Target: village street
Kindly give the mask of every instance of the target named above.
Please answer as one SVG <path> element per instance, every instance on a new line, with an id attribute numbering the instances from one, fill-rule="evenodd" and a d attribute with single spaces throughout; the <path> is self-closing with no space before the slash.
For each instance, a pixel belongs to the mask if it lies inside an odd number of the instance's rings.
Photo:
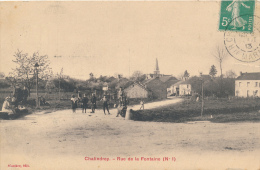
<path id="1" fill-rule="evenodd" d="M 95 114 L 87 113 L 83 113 L 78 109 L 76 114 L 69 110 L 64 110 L 47 113 L 42 112 L 31 114 L 17 120 L 1 120 L 1 133 L 0 169 L 18 169 L 9 167 L 7 165 L 28 165 L 27 169 L 69 169 L 134 169 L 178 169 L 198 169 L 202 167 L 205 169 L 222 169 L 231 168 L 254 169 L 259 168 L 259 152 L 260 148 L 259 141 L 259 131 L 260 123 L 212 123 L 208 122 L 180 123 L 145 122 L 137 121 L 125 120 L 121 117 L 116 117 L 116 109 L 111 109 L 111 115 L 104 115 L 102 110 L 97 110 Z M 172 99 L 145 105 L 145 109 L 182 102 L 178 97 Z M 151 158 L 160 158 L 160 161 L 145 161 L 140 157 Z M 108 158 L 110 161 L 86 160 L 84 159 L 95 158 Z M 163 161 L 162 157 L 169 157 L 170 161 Z M 139 109 L 140 105 L 132 107 L 132 109 Z M 133 158 L 133 161 L 127 161 L 129 157 Z M 141 159 L 135 162 L 135 157 Z M 117 161 L 118 157 L 122 158 Z"/>

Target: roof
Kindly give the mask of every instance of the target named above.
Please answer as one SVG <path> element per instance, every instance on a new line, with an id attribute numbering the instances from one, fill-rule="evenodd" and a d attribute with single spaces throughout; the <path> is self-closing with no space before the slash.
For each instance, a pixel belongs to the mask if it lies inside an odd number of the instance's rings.
<path id="1" fill-rule="evenodd" d="M 212 79 L 211 78 L 211 76 L 209 75 L 201 75 L 200 78 L 201 76 L 204 81 Z"/>
<path id="2" fill-rule="evenodd" d="M 176 78 L 170 75 L 165 75 L 159 78 L 162 82 L 166 82 L 170 80 L 178 80 Z"/>
<path id="3" fill-rule="evenodd" d="M 142 88 L 146 90 L 147 91 L 149 91 L 144 85 L 139 82 L 135 82 L 133 83 L 128 85 L 124 90 L 128 89 L 130 87 L 134 84 L 137 85 Z"/>
<path id="4" fill-rule="evenodd" d="M 141 83 L 145 85 L 153 81 L 154 80 L 159 80 L 162 84 L 163 82 L 159 79 L 161 78 L 156 77 L 154 78 L 153 78 L 146 80 L 145 80 Z"/>
<path id="5" fill-rule="evenodd" d="M 180 84 L 178 85 L 185 84 L 191 84 L 190 79 L 188 79 L 188 80 L 180 82 Z"/>
<path id="6" fill-rule="evenodd" d="M 241 73 L 241 75 L 235 80 L 260 80 L 260 72 L 256 72 L 252 73 Z"/>
<path id="7" fill-rule="evenodd" d="M 176 83 L 172 85 L 177 86 L 186 81 L 181 80 Z"/>
<path id="8" fill-rule="evenodd" d="M 167 89 L 168 88 L 173 85 L 180 81 L 181 80 L 170 80 L 165 83 L 167 85 Z"/>

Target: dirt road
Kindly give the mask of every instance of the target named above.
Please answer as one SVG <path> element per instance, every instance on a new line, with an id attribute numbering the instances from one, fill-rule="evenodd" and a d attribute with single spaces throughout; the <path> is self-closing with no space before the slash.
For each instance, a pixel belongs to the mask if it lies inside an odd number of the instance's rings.
<path id="1" fill-rule="evenodd" d="M 69 169 L 163 169 L 225 169 L 230 168 L 253 169 L 259 168 L 260 137 L 259 132 L 260 123 L 229 123 L 221 124 L 205 122 L 189 123 L 167 123 L 128 121 L 121 117 L 116 117 L 116 110 L 112 109 L 110 115 L 104 115 L 100 109 L 94 114 L 89 113 L 85 114 L 78 110 L 75 114 L 70 110 L 58 111 L 47 114 L 39 113 L 30 115 L 18 120 L 1 120 L 1 146 L 0 169 L 18 169 L 15 167 L 7 167 L 12 165 L 31 166 L 25 168 L 34 170 L 47 169 Z M 90 159 L 97 159 L 102 157 L 102 161 L 98 160 L 87 160 Z M 163 161 L 164 156 L 168 158 L 168 161 Z M 128 158 L 133 158 L 133 160 L 128 161 Z M 152 162 L 150 158 L 154 158 Z"/>

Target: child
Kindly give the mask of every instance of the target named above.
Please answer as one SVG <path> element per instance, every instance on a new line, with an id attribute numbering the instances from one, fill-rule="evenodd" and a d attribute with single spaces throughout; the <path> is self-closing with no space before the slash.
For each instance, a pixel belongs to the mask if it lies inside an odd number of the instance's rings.
<path id="1" fill-rule="evenodd" d="M 140 110 L 143 109 L 144 111 L 144 101 L 142 99 L 140 102 L 140 106 L 141 104 Z"/>

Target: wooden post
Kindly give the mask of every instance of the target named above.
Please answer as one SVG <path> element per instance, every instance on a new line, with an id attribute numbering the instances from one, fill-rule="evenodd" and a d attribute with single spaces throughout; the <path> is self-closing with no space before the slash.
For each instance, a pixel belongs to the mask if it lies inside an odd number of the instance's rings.
<path id="1" fill-rule="evenodd" d="M 59 78 L 59 102 L 61 100 L 60 91 L 60 83 L 61 79 L 60 81 L 61 77 L 60 75 Z"/>
<path id="2" fill-rule="evenodd" d="M 201 117 L 202 117 L 204 110 L 204 92 L 203 83 L 203 79 L 202 82 L 202 99 L 201 112 Z"/>
<path id="3" fill-rule="evenodd" d="M 202 73 L 200 73 L 201 83 L 202 92 L 201 97 L 202 102 L 201 105 L 201 117 L 202 117 L 204 110 L 204 91 L 203 82 Z"/>
<path id="4" fill-rule="evenodd" d="M 38 69 L 36 69 L 40 66 L 39 65 L 37 62 L 34 66 L 36 71 L 36 108 L 40 107 L 39 106 L 39 102 L 38 91 Z"/>

